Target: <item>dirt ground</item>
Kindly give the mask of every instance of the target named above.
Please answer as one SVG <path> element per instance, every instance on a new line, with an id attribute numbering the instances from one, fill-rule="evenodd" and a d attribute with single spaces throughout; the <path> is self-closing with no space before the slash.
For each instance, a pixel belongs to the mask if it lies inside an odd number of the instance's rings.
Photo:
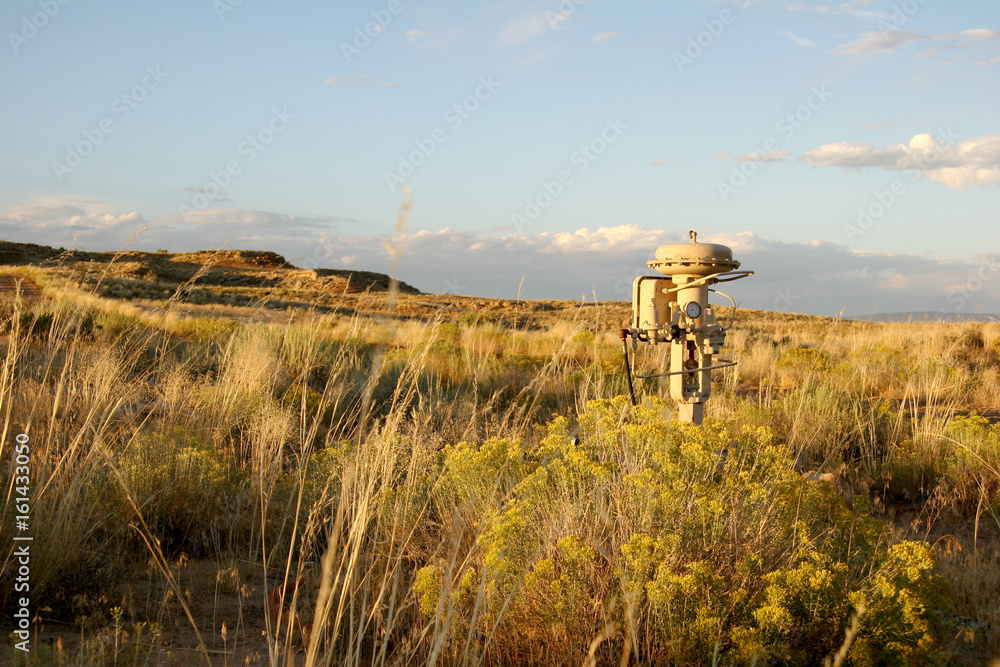
<path id="1" fill-rule="evenodd" d="M 94 597 L 79 595 L 73 599 L 72 619 L 54 619 L 43 606 L 36 616 L 32 664 L 88 664 L 205 665 L 205 656 L 199 649 L 199 633 L 212 665 L 268 665 L 267 595 L 281 582 L 279 572 L 266 578 L 259 563 L 213 559 L 189 560 L 183 555 L 170 565 L 188 608 L 199 626 L 196 632 L 174 590 L 162 573 L 152 568 Z M 301 665 L 301 637 L 292 642 Z"/>

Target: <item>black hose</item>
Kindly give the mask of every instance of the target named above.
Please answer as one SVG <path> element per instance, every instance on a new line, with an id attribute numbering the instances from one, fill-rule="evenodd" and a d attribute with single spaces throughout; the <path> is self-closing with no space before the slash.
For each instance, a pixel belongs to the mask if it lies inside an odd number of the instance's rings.
<path id="1" fill-rule="evenodd" d="M 634 390 L 632 375 L 629 359 L 628 348 L 628 341 L 627 339 L 630 332 L 626 329 L 622 329 L 620 335 L 623 345 L 625 372 L 627 379 L 630 397 L 633 406 L 637 406 L 637 402 Z"/>

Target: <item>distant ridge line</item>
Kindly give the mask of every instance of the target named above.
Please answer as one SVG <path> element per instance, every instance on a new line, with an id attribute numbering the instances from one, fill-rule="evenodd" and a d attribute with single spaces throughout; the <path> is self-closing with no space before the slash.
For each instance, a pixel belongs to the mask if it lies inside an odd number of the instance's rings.
<path id="1" fill-rule="evenodd" d="M 844 319 L 878 322 L 962 323 L 971 322 L 1000 322 L 1000 315 L 979 313 L 959 313 L 940 311 L 916 311 L 912 312 L 886 313 L 877 314 L 848 316 Z"/>

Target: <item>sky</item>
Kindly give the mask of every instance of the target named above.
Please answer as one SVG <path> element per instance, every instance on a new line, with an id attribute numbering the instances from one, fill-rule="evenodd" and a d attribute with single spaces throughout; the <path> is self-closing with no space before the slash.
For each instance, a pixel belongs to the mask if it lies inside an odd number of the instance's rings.
<path id="1" fill-rule="evenodd" d="M 7 0 L 0 9 L 0 239 L 90 250 L 260 249 L 279 252 L 295 265 L 390 272 L 425 292 L 511 298 L 629 300 L 632 282 L 661 244 L 686 240 L 691 229 L 704 241 L 727 244 L 751 276 L 725 290 L 745 307 L 833 316 L 930 310 L 1000 314 L 1000 4 L 993 0 L 706 1 L 514 0 L 364 0 L 359 2 L 183 0 L 167 3 L 65 0 Z"/>

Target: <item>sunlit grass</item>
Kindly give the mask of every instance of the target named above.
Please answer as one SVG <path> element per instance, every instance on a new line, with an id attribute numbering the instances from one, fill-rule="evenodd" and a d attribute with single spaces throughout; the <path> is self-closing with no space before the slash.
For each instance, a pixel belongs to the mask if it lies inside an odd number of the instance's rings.
<path id="1" fill-rule="evenodd" d="M 1000 328 L 996 325 L 898 325 L 743 321 L 730 334 L 728 351 L 741 365 L 719 375 L 704 429 L 675 423 L 656 380 L 637 384 L 642 406 L 629 407 L 613 308 L 581 307 L 575 317 L 531 327 L 477 316 L 401 320 L 381 313 L 269 312 L 257 319 L 248 308 L 197 312 L 109 300 L 40 278 L 49 300 L 4 303 L 0 396 L 5 466 L 16 433 L 28 432 L 32 441 L 33 592 L 47 607 L 42 624 L 73 628 L 77 642 L 49 655 L 65 664 L 170 664 L 170 644 L 185 643 L 185 660 L 241 665 L 248 655 L 275 666 L 297 653 L 311 664 L 547 664 L 587 660 L 692 664 L 815 663 L 839 649 L 855 615 L 858 619 L 850 655 L 856 664 L 991 656 L 1000 648 L 992 601 L 978 592 L 994 582 L 1000 501 L 1000 428 L 970 411 L 995 416 L 1000 400 Z M 13 558 L 7 552 L 0 571 L 2 599 L 10 603 Z M 13 494 L 7 492 L 0 541 L 11 545 Z M 642 350 L 642 364 L 663 364 L 662 350 Z"/>

